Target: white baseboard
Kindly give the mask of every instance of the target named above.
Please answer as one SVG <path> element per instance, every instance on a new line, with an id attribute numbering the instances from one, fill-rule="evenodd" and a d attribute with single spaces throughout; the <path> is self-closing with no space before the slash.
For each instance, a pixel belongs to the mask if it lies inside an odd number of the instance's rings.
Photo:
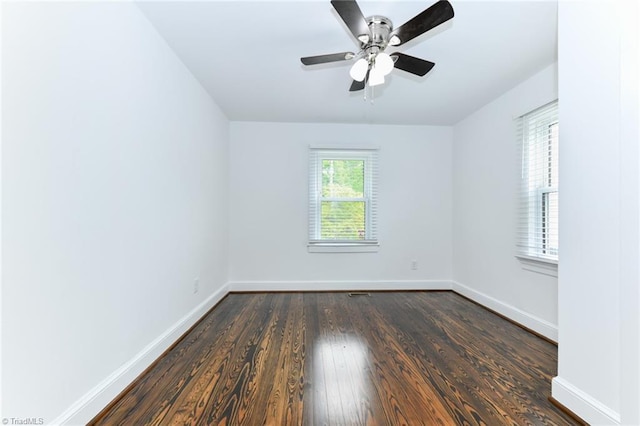
<path id="1" fill-rule="evenodd" d="M 163 353 L 168 348 L 173 344 L 208 311 L 225 296 L 228 294 L 228 283 L 219 289 L 154 340 L 130 360 L 112 373 L 73 404 L 50 424 L 55 425 L 71 425 L 86 424 L 114 399 Z"/>
<path id="2" fill-rule="evenodd" d="M 554 377 L 552 380 L 552 397 L 557 401 L 568 409 L 575 413 L 579 413 L 580 417 L 591 425 L 620 425 L 620 414 L 611 409 L 573 385 L 569 382 L 560 377 Z"/>
<path id="3" fill-rule="evenodd" d="M 485 294 L 464 285 L 453 280 L 452 289 L 456 292 L 488 308 L 497 312 L 518 323 L 555 342 L 558 342 L 558 329 L 556 325 L 549 322 Z"/>
<path id="4" fill-rule="evenodd" d="M 390 290 L 394 291 L 413 290 L 451 290 L 451 281 L 447 280 L 407 280 L 385 281 L 368 280 L 366 281 L 231 281 L 229 284 L 229 291 L 244 292 L 285 291 L 347 291 L 351 290 L 358 291 L 381 291 Z"/>

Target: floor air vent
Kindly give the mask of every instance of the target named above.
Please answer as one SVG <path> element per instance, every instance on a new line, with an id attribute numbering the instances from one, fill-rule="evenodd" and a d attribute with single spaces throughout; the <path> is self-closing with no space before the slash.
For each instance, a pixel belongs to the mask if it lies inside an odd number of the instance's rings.
<path id="1" fill-rule="evenodd" d="M 360 296 L 370 296 L 370 293 L 366 292 L 349 292 L 348 295 L 349 297 Z"/>

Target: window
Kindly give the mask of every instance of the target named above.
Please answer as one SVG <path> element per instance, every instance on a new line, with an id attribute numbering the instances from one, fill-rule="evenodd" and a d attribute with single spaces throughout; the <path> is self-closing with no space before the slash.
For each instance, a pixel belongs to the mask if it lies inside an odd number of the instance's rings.
<path id="1" fill-rule="evenodd" d="M 377 149 L 336 149 L 312 148 L 310 152 L 309 179 L 309 251 L 329 252 L 352 251 L 377 251 L 378 242 L 376 232 L 376 201 Z"/>
<path id="2" fill-rule="evenodd" d="M 558 146 L 559 140 L 558 103 L 555 101 L 518 118 L 518 138 L 521 156 L 521 176 L 520 199 L 517 239 L 517 255 L 522 258 L 532 258 L 540 262 L 557 263 L 559 242 L 558 237 Z"/>

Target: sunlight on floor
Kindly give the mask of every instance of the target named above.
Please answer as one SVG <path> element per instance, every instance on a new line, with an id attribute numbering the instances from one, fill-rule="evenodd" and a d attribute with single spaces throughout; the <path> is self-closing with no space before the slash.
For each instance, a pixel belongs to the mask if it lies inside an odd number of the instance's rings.
<path id="1" fill-rule="evenodd" d="M 336 338 L 321 338 L 314 343 L 314 349 L 313 376 L 317 385 L 316 390 L 315 411 L 316 421 L 322 423 L 333 423 L 347 419 L 358 424 L 365 424 L 369 412 L 371 385 L 368 377 L 369 363 L 367 345 L 360 337 L 346 334 Z"/>

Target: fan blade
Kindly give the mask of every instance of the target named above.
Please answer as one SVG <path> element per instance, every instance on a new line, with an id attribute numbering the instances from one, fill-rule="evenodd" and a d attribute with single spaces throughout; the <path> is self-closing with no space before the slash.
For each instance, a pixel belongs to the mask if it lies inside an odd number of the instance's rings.
<path id="1" fill-rule="evenodd" d="M 338 53 L 321 55 L 308 57 L 302 57 L 301 62 L 305 65 L 314 65 L 318 64 L 348 60 L 352 59 L 356 55 L 352 52 L 341 52 L 343 53 Z"/>
<path id="2" fill-rule="evenodd" d="M 423 76 L 427 74 L 435 65 L 435 63 L 428 61 L 412 56 L 404 54 L 399 52 L 395 52 L 390 55 L 393 59 L 393 57 L 397 58 L 394 63 L 394 67 L 402 70 L 419 76 Z"/>
<path id="3" fill-rule="evenodd" d="M 356 1 L 354 0 L 331 0 L 331 3 L 356 39 L 363 34 L 369 35 L 369 29 L 364 17 Z"/>
<path id="4" fill-rule="evenodd" d="M 401 40 L 397 45 L 403 44 L 424 33 L 449 20 L 454 17 L 454 12 L 450 3 L 446 0 L 440 0 L 393 31 L 391 36 L 395 35 Z"/>
<path id="5" fill-rule="evenodd" d="M 352 92 L 363 90 L 365 87 L 366 83 L 369 79 L 370 70 L 368 70 L 365 77 L 363 81 L 360 81 L 354 80 L 351 85 L 349 91 Z"/>
<path id="6" fill-rule="evenodd" d="M 365 80 L 361 81 L 354 80 L 351 85 L 349 91 L 352 92 L 363 90 L 365 87 Z"/>

